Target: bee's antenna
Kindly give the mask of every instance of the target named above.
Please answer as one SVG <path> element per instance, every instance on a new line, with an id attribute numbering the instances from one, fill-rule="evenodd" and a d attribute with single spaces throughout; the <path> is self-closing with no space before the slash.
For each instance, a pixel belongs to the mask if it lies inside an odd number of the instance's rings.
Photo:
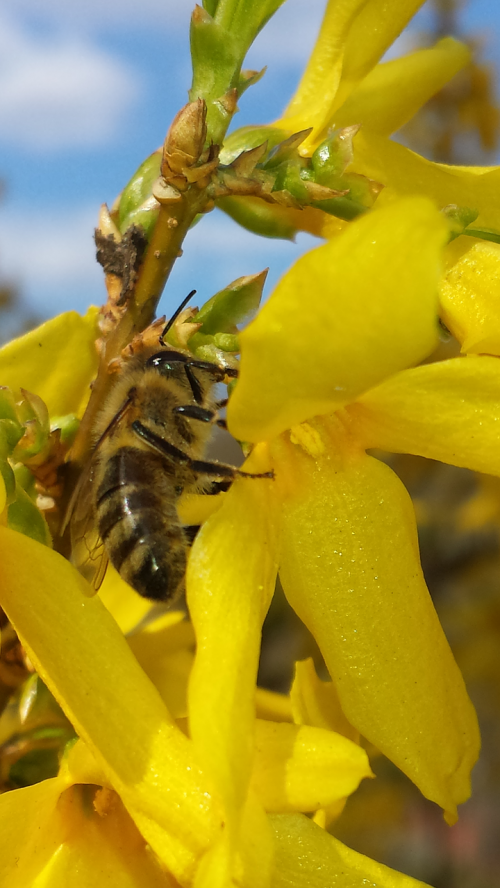
<path id="1" fill-rule="evenodd" d="M 184 300 L 183 300 L 167 323 L 159 339 L 160 345 L 165 346 L 164 338 L 167 334 L 184 308 L 190 300 L 196 293 L 196 290 L 192 290 Z"/>

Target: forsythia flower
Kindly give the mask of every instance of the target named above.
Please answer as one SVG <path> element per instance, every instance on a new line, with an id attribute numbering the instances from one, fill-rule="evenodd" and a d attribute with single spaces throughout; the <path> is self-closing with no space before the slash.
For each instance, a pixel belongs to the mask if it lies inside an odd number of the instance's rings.
<path id="1" fill-rule="evenodd" d="M 7 513 L 0 499 L 0 602 L 24 643 L 31 661 L 81 738 L 67 751 L 58 776 L 0 798 L 0 877 L 8 886 L 91 886 L 97 877 L 122 885 L 266 888 L 326 886 L 406 888 L 420 884 L 345 848 L 303 813 L 324 822 L 370 772 L 366 754 L 356 742 L 356 729 L 389 757 L 454 821 L 457 804 L 469 796 L 469 775 L 480 748 L 476 717 L 427 591 L 420 567 L 414 516 L 409 498 L 393 471 L 365 451 L 372 448 L 413 453 L 500 475 L 500 406 L 496 360 L 483 354 L 415 366 L 430 357 L 436 345 L 441 260 L 447 256 L 441 296 L 445 318 L 467 352 L 499 349 L 497 331 L 490 335 L 488 293 L 471 319 L 472 279 L 476 258 L 492 280 L 497 273 L 498 251 L 475 242 L 462 253 L 460 239 L 445 250 L 449 227 L 435 206 L 453 203 L 476 208 L 481 226 L 500 223 L 490 195 L 500 172 L 435 165 L 387 139 L 468 60 L 467 50 L 452 39 L 393 63 L 376 64 L 422 0 L 351 0 L 329 4 L 320 38 L 300 87 L 278 126 L 289 132 L 314 127 L 301 149 L 310 155 L 331 128 L 361 125 L 349 169 L 385 186 L 374 212 L 347 226 L 337 222 L 320 230 L 339 236 L 296 262 L 254 321 L 241 335 L 241 375 L 228 408 L 229 427 L 240 440 L 256 443 L 247 468 L 261 472 L 274 468 L 274 480 L 240 478 L 217 502 L 193 545 L 187 576 L 187 598 L 195 632 L 177 615 L 171 615 L 124 640 L 123 632 L 138 623 L 149 607 L 140 600 L 122 610 L 113 593 L 124 584 L 115 577 L 103 591 L 110 613 L 99 598 L 87 599 L 88 585 L 58 553 L 6 527 Z M 95 312 L 83 319 L 67 314 L 7 347 L 0 357 L 1 383 L 37 392 L 53 414 L 82 411 L 95 370 Z M 299 667 L 290 706 L 256 690 L 261 628 L 273 593 L 278 569 L 287 598 L 317 640 L 333 682 L 327 693 L 340 703 L 334 716 L 323 720 L 315 679 Z M 300 694 L 318 695 L 317 708 L 300 704 Z M 428 198 L 401 197 L 419 191 Z"/>
<path id="2" fill-rule="evenodd" d="M 378 200 L 384 203 L 394 197 L 418 193 L 432 197 L 440 207 L 452 204 L 474 208 L 479 213 L 476 224 L 481 227 L 500 227 L 500 208 L 490 197 L 498 188 L 500 168 L 450 166 L 429 161 L 387 137 L 399 129 L 470 60 L 470 52 L 466 46 L 450 38 L 439 41 L 434 48 L 417 51 L 398 59 L 376 64 L 421 4 L 423 0 L 390 0 L 382 6 L 378 0 L 348 0 L 347 3 L 330 2 L 327 7 L 319 37 L 297 90 L 280 120 L 275 125 L 291 133 L 312 126 L 314 130 L 299 150 L 309 155 L 325 137 L 330 127 L 362 126 L 353 141 L 353 157 L 347 171 L 366 176 L 385 186 Z M 325 234 L 330 229 L 325 221 Z"/>
<path id="3" fill-rule="evenodd" d="M 457 359 L 404 370 L 429 355 L 437 344 L 437 296 L 440 256 L 447 232 L 441 216 L 427 201 L 414 197 L 357 220 L 335 240 L 303 257 L 286 275 L 252 324 L 241 335 L 241 375 L 228 409 L 229 427 L 239 439 L 258 441 L 248 465 L 275 469 L 275 481 L 237 480 L 218 512 L 205 523 L 193 546 L 187 577 L 188 601 L 198 645 L 189 691 L 190 730 L 203 764 L 223 792 L 226 811 L 238 823 L 250 777 L 252 754 L 253 687 L 256 679 L 261 626 L 273 591 L 278 564 L 285 595 L 318 641 L 347 719 L 412 778 L 425 795 L 445 807 L 449 821 L 456 819 L 456 804 L 469 796 L 469 772 L 478 754 L 479 740 L 475 715 L 431 602 L 420 568 L 414 515 L 408 495 L 390 468 L 364 453 L 367 446 L 420 454 L 492 473 L 500 473 L 498 420 L 499 404 L 496 360 L 486 357 Z"/>

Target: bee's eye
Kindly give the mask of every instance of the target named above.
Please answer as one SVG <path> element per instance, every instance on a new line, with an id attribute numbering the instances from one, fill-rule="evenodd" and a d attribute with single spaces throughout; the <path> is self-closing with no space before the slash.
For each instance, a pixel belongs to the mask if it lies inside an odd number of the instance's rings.
<path id="1" fill-rule="evenodd" d="M 170 371 L 180 364 L 185 364 L 188 358 L 180 352 L 173 350 L 165 350 L 165 351 L 154 354 L 147 361 L 147 366 L 157 368 L 159 372 Z"/>

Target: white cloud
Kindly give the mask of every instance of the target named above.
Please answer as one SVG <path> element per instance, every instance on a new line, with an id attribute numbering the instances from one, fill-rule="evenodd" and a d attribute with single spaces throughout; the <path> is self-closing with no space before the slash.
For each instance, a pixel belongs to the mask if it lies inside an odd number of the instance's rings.
<path id="1" fill-rule="evenodd" d="M 83 311 L 90 302 L 102 301 L 105 293 L 102 272 L 95 259 L 93 233 L 97 220 L 98 207 L 81 208 L 73 212 L 64 207 L 57 209 L 35 210 L 31 207 L 11 209 L 4 205 L 0 219 L 0 267 L 2 279 L 10 280 L 17 285 L 26 302 L 41 315 L 50 316 L 64 310 L 75 308 Z"/>
<path id="2" fill-rule="evenodd" d="M 104 144 L 115 136 L 124 118 L 137 100 L 140 90 L 137 76 L 123 62 L 79 36 L 62 32 L 43 38 L 34 36 L 13 20 L 3 16 L 0 22 L 0 138 L 5 142 L 34 151 L 59 149 Z"/>

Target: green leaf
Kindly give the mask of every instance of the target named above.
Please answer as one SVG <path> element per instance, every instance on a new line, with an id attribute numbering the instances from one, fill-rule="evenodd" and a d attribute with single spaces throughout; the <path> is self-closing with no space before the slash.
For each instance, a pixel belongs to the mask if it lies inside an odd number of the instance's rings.
<path id="1" fill-rule="evenodd" d="M 17 531 L 37 541 L 50 547 L 52 543 L 49 529 L 45 518 L 25 490 L 22 487 L 16 486 L 16 500 L 8 508 L 8 526 L 12 529 Z"/>
<path id="2" fill-rule="evenodd" d="M 241 277 L 234 281 L 226 288 L 209 299 L 193 319 L 194 323 L 202 324 L 199 333 L 204 334 L 234 333 L 236 325 L 247 322 L 256 312 L 259 306 L 267 273 L 267 269 L 258 274 Z"/>
<path id="3" fill-rule="evenodd" d="M 147 158 L 138 168 L 121 194 L 118 213 L 118 223 L 121 234 L 133 224 L 144 224 L 137 217 L 137 212 L 152 195 L 152 187 L 155 180 L 160 176 L 161 152 L 156 151 Z M 143 216 L 146 209 L 143 207 Z M 151 213 L 151 207 L 148 208 Z"/>

